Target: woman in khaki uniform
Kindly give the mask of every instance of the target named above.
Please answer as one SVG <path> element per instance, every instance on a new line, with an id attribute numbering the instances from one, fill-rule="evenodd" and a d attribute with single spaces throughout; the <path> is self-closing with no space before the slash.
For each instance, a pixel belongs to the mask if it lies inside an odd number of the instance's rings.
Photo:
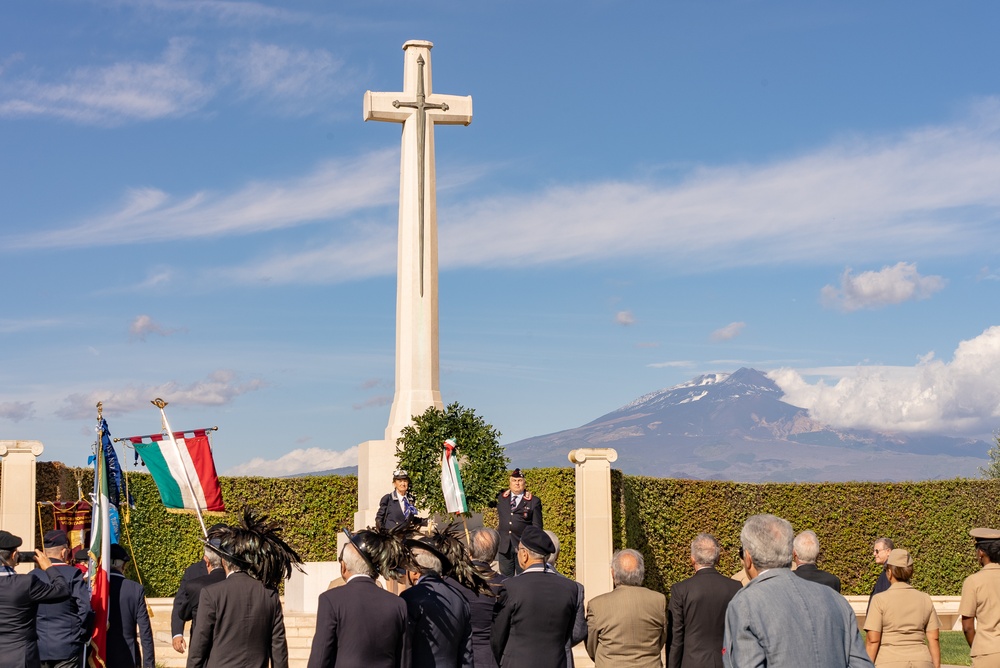
<path id="1" fill-rule="evenodd" d="M 985 528 L 976 528 L 969 532 L 976 542 L 976 553 L 982 569 L 964 580 L 959 612 L 962 618 L 962 626 L 967 641 L 971 647 L 972 666 L 976 668 L 1000 668 L 1000 530 Z"/>
<path id="2" fill-rule="evenodd" d="M 869 655 L 877 668 L 940 668 L 939 622 L 930 596 L 913 588 L 908 584 L 913 572 L 913 562 L 907 550 L 893 549 L 886 560 L 887 572 L 891 585 L 889 589 L 873 597 L 864 626 L 867 633 L 866 646 Z"/>

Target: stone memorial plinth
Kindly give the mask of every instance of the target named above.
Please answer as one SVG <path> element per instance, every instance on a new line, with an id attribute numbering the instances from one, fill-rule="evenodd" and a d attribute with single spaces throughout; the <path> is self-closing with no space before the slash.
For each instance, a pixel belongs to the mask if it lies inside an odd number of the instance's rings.
<path id="1" fill-rule="evenodd" d="M 3 461 L 0 483 L 0 527 L 22 539 L 21 551 L 32 552 L 40 542 L 36 540 L 36 458 L 45 450 L 41 441 L 29 440 L 0 440 L 0 455 Z M 34 567 L 33 564 L 23 564 L 18 566 L 18 570 L 26 572 Z"/>
<path id="2" fill-rule="evenodd" d="M 567 457 L 575 465 L 576 485 L 576 579 L 584 585 L 586 600 L 611 591 L 613 587 L 610 564 L 613 549 L 610 466 L 618 457 L 616 450 L 610 448 L 574 449 Z"/>

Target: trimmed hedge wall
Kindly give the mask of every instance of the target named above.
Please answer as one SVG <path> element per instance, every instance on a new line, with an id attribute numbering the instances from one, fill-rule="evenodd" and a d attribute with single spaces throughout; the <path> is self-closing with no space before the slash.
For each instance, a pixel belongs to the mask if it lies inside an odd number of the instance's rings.
<path id="1" fill-rule="evenodd" d="M 724 547 L 720 570 L 728 575 L 738 570 L 739 532 L 747 515 L 770 512 L 790 520 L 796 531 L 811 529 L 818 534 L 823 551 L 818 565 L 842 578 L 845 594 L 868 594 L 878 572 L 870 551 L 875 538 L 884 534 L 915 555 L 914 585 L 932 595 L 958 595 L 964 578 L 978 569 L 968 529 L 975 526 L 1000 526 L 1000 480 L 958 480 L 903 483 L 761 484 L 631 477 L 612 470 L 613 527 L 615 548 L 632 547 L 645 553 L 648 586 L 661 591 L 690 575 L 689 544 L 697 532 L 713 533 Z M 357 477 L 328 476 L 278 479 L 220 477 L 229 515 L 212 521 L 236 522 L 243 507 L 250 504 L 282 523 L 286 540 L 308 561 L 335 560 L 338 529 L 352 524 L 357 504 Z M 138 504 L 129 517 L 132 548 L 149 596 L 173 596 L 184 568 L 201 556 L 200 531 L 193 515 L 166 513 L 149 474 L 129 473 L 129 484 Z M 555 532 L 562 542 L 558 569 L 567 576 L 575 576 L 575 477 L 573 468 L 526 469 L 527 488 L 542 498 L 545 528 Z M 76 499 L 78 473 L 85 493 L 92 488 L 92 471 L 43 462 L 38 465 L 38 500 Z M 495 509 L 483 514 L 486 525 L 497 527 Z M 52 527 L 51 512 L 42 512 L 43 527 Z"/>

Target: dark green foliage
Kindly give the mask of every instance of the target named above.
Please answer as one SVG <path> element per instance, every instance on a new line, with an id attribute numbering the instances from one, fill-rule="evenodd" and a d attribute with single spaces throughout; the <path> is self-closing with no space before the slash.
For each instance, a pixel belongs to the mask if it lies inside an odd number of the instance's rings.
<path id="1" fill-rule="evenodd" d="M 958 595 L 963 579 L 978 569 L 967 529 L 977 526 L 1000 527 L 1000 480 L 987 479 L 894 483 L 762 484 L 647 478 L 611 471 L 614 548 L 634 547 L 646 555 L 647 585 L 665 592 L 671 584 L 690 576 L 689 545 L 696 533 L 703 531 L 716 535 L 723 548 L 720 570 L 727 575 L 739 570 L 739 533 L 747 516 L 770 511 L 789 520 L 797 532 L 808 528 L 817 532 L 823 550 L 818 565 L 842 578 L 845 594 L 868 594 L 878 572 L 870 551 L 875 538 L 885 534 L 915 555 L 914 586 L 932 595 Z M 352 524 L 357 507 L 357 478 L 331 476 L 282 479 L 221 477 L 224 499 L 231 512 L 224 518 L 207 518 L 207 522 L 235 522 L 245 505 L 254 507 L 284 526 L 283 538 L 308 561 L 334 560 L 338 529 Z M 130 490 L 138 501 L 127 522 L 135 557 L 149 596 L 172 596 L 184 568 L 201 557 L 200 531 L 193 515 L 168 513 L 163 507 L 150 475 L 129 473 Z M 555 532 L 561 541 L 560 572 L 572 577 L 575 573 L 575 476 L 572 468 L 525 469 L 527 488 L 542 499 L 545 528 Z M 38 463 L 38 500 L 76 499 L 76 473 L 86 494 L 92 487 L 92 472 L 52 463 Z M 478 491 L 481 508 L 494 502 L 497 493 L 506 488 L 508 472 L 501 453 L 501 463 Z M 427 466 L 424 481 L 432 480 L 440 499 L 439 451 L 435 445 L 433 466 Z M 484 508 L 484 523 L 497 527 L 496 508 Z M 51 528 L 51 514 L 43 514 L 43 529 Z"/>
<path id="2" fill-rule="evenodd" d="M 422 415 L 414 417 L 414 424 L 403 429 L 396 448 L 399 467 L 407 471 L 411 481 L 411 491 L 418 507 L 441 513 L 447 512 L 441 486 L 441 460 L 444 441 L 449 438 L 454 439 L 468 504 L 470 512 L 481 512 L 494 502 L 497 492 L 505 486 L 507 479 L 506 469 L 508 462 L 499 443 L 500 433 L 471 410 L 453 402 L 443 410 L 430 407 Z"/>

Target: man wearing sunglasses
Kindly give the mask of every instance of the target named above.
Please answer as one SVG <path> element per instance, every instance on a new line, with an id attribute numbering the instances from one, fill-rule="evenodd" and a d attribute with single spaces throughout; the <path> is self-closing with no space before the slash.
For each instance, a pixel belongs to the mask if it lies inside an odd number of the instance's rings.
<path id="1" fill-rule="evenodd" d="M 866 613 L 871 604 L 871 599 L 877 594 L 889 589 L 891 583 L 888 578 L 886 561 L 890 553 L 894 548 L 894 544 L 892 540 L 886 537 L 878 537 L 873 545 L 873 555 L 876 562 L 882 569 L 869 597 L 868 608 L 866 608 Z"/>

